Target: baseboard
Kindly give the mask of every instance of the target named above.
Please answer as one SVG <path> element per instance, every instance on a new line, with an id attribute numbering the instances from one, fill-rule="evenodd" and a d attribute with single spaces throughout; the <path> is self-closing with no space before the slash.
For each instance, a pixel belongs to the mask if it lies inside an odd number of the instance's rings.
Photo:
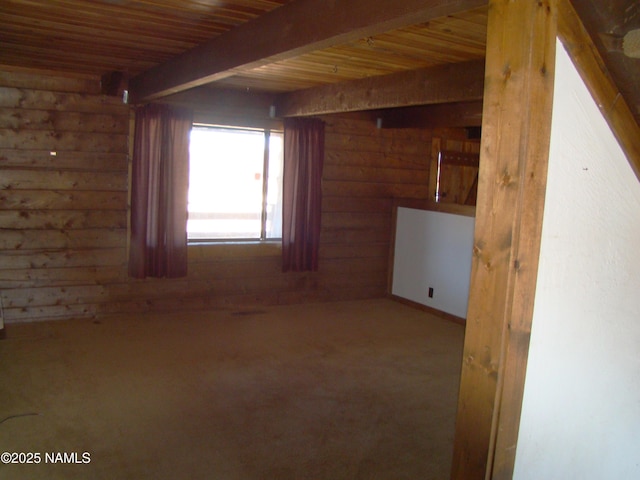
<path id="1" fill-rule="evenodd" d="M 461 325 L 466 325 L 466 319 L 434 308 L 414 301 L 403 298 L 393 294 L 388 294 L 388 297 L 393 300 L 398 302 L 412 307 L 432 314 L 438 316 L 442 318 Z"/>

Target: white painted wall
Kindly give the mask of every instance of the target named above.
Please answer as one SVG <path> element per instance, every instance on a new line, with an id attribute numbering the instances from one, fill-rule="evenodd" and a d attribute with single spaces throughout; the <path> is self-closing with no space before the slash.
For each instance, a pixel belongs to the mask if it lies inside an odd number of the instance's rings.
<path id="1" fill-rule="evenodd" d="M 514 478 L 535 480 L 546 479 L 613 480 L 640 479 L 640 184 L 561 44 L 558 48 L 548 185 L 543 225 L 540 266 Z"/>
<path id="2" fill-rule="evenodd" d="M 471 217 L 400 207 L 397 216 L 392 293 L 396 295 L 466 319 L 469 292 L 470 276 L 473 244 L 474 218 Z M 435 290 L 433 298 L 428 297 L 429 286 Z"/>

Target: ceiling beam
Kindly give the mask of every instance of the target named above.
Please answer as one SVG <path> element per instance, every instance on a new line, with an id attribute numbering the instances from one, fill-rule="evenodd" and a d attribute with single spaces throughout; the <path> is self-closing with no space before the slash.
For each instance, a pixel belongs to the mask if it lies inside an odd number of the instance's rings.
<path id="1" fill-rule="evenodd" d="M 162 98 L 162 102 L 191 109 L 194 115 L 194 123 L 212 124 L 275 129 L 282 128 L 282 123 L 280 119 L 272 118 L 270 114 L 271 107 L 275 100 L 275 94 L 263 92 L 250 92 L 234 89 L 221 89 L 202 86 Z"/>
<path id="2" fill-rule="evenodd" d="M 482 111 L 483 105 L 481 100 L 477 101 L 440 104 L 412 107 L 396 108 L 382 111 L 378 111 L 376 117 L 381 119 L 381 128 L 430 128 L 453 127 L 480 127 L 482 124 Z"/>
<path id="3" fill-rule="evenodd" d="M 155 99 L 218 80 L 235 74 L 242 70 L 250 69 L 335 45 L 343 44 L 365 37 L 486 5 L 486 0 L 295 0 L 227 32 L 131 79 L 129 95 L 131 102 L 138 103 Z"/>
<path id="4" fill-rule="evenodd" d="M 472 61 L 438 66 L 322 86 L 280 95 L 276 105 L 276 115 L 282 117 L 305 116 L 344 112 L 460 102 L 478 101 L 483 99 L 484 71 L 484 60 Z"/>

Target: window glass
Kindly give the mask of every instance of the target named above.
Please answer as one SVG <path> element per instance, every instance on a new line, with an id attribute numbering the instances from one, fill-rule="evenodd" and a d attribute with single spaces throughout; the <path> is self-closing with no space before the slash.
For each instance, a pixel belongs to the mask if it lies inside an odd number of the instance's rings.
<path id="1" fill-rule="evenodd" d="M 266 238 L 282 238 L 282 207 L 283 163 L 283 134 L 280 132 L 271 132 L 269 140 L 269 157 L 267 185 L 267 190 L 266 227 Z"/>
<path id="2" fill-rule="evenodd" d="M 187 234 L 190 240 L 261 239 L 281 237 L 282 136 L 268 131 L 195 126 L 191 131 L 190 154 L 189 193 Z"/>

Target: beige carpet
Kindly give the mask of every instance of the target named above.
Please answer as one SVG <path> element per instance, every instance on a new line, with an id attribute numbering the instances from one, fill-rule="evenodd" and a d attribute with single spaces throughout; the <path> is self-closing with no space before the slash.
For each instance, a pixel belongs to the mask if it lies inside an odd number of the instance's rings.
<path id="1" fill-rule="evenodd" d="M 389 300 L 374 300 L 175 315 L 132 317 L 8 325 L 6 338 L 0 341 L 0 452 L 39 453 L 40 464 L 0 464 L 0 479 L 210 479 L 231 480 L 276 479 L 445 479 L 449 476 L 464 327 Z M 59 453 L 83 463 L 50 463 L 64 459 Z"/>

